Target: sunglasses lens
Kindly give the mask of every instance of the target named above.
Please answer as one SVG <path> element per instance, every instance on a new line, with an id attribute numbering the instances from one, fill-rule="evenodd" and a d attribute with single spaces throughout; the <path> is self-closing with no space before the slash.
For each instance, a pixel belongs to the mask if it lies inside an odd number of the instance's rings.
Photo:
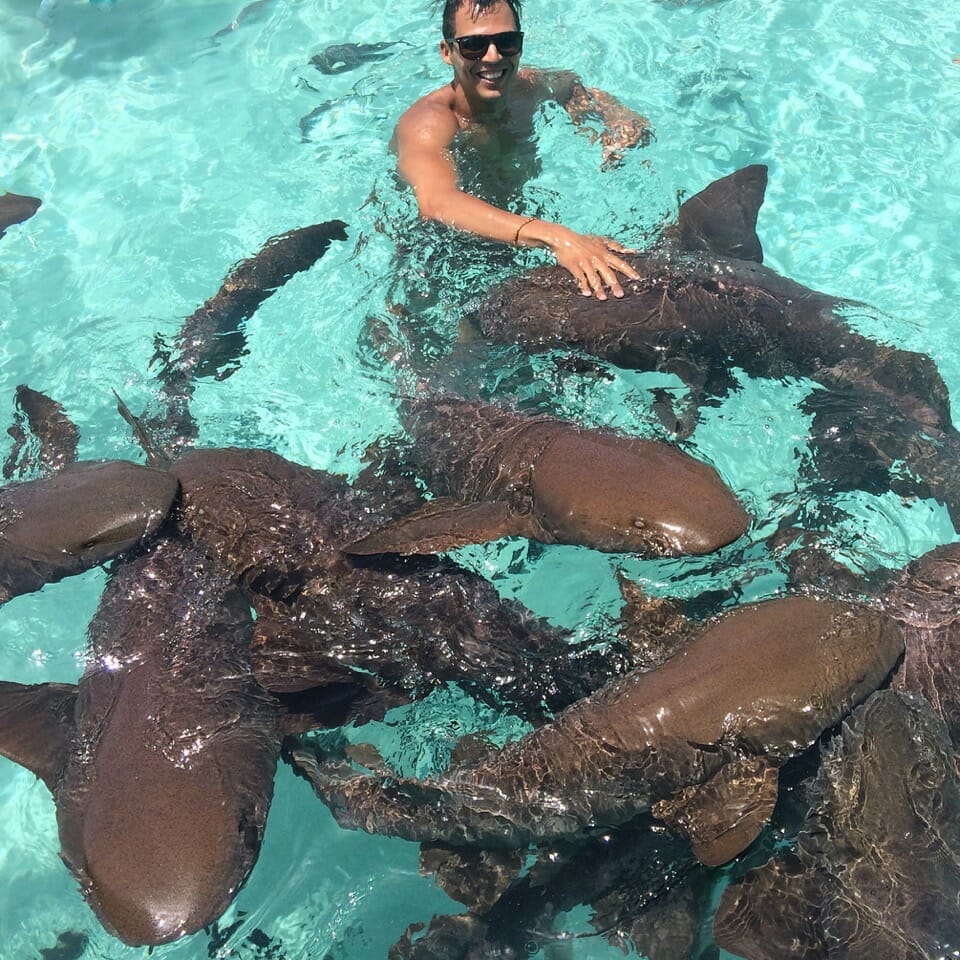
<path id="1" fill-rule="evenodd" d="M 479 35 L 461 37 L 457 41 L 461 55 L 465 58 L 470 59 L 479 59 L 484 56 L 488 48 L 490 41 L 489 37 Z"/>
<path id="2" fill-rule="evenodd" d="M 505 32 L 507 33 L 488 35 L 471 35 L 460 37 L 455 40 L 461 55 L 464 59 L 475 60 L 483 58 L 492 42 L 495 45 L 500 55 L 504 57 L 516 56 L 522 52 L 522 46 L 523 34 L 518 31 Z"/>
<path id="3" fill-rule="evenodd" d="M 517 32 L 511 32 L 500 36 L 497 41 L 497 48 L 501 55 L 505 57 L 515 56 L 521 52 L 522 48 L 522 35 Z"/>

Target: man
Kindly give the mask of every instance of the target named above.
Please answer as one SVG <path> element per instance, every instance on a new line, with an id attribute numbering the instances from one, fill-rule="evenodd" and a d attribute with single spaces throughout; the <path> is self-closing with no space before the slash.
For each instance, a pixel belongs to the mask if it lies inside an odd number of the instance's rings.
<path id="1" fill-rule="evenodd" d="M 600 117 L 607 125 L 601 136 L 606 166 L 617 163 L 624 149 L 644 140 L 650 134 L 645 120 L 604 92 L 586 87 L 570 71 L 543 71 L 519 68 L 523 36 L 520 30 L 521 0 L 446 0 L 443 12 L 443 38 L 439 46 L 442 59 L 453 68 L 453 82 L 419 99 L 400 117 L 395 136 L 399 172 L 414 190 L 421 217 L 490 239 L 519 246 L 547 248 L 578 283 L 582 294 L 607 300 L 607 289 L 617 297 L 624 296 L 617 274 L 636 280 L 639 276 L 618 254 L 631 252 L 614 240 L 575 232 L 559 224 L 510 212 L 462 190 L 452 150 L 456 139 L 468 139 L 492 156 L 524 141 L 529 142 L 535 109 L 550 99 L 562 105 L 578 125 L 589 116 Z"/>

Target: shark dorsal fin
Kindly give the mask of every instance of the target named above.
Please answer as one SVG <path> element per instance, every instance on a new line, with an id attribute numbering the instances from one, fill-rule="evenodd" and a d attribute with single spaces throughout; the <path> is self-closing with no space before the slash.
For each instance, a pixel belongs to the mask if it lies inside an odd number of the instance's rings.
<path id="1" fill-rule="evenodd" d="M 692 252 L 705 252 L 729 258 L 762 262 L 763 256 L 761 244 L 756 232 L 757 215 L 764 199 L 767 182 L 767 166 L 754 163 L 714 182 L 682 204 L 678 220 L 681 249 Z"/>
<path id="2" fill-rule="evenodd" d="M 73 734 L 73 720 L 77 689 L 75 685 L 52 683 L 29 685 L 0 681 L 0 753 L 30 770 L 53 792 L 64 765 Z"/>

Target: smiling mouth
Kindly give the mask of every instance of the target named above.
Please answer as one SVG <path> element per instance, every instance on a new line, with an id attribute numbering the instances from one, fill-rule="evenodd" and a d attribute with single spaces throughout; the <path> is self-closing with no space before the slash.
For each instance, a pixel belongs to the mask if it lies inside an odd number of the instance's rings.
<path id="1" fill-rule="evenodd" d="M 507 71 L 505 67 L 494 69 L 488 69 L 482 70 L 478 73 L 478 77 L 483 81 L 490 83 L 495 83 L 501 80 L 506 75 Z"/>

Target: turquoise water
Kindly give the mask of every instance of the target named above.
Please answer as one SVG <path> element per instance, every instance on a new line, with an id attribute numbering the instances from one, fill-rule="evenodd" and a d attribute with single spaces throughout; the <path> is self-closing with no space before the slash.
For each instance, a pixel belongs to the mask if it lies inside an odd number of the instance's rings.
<path id="1" fill-rule="evenodd" d="M 391 378 L 358 347 L 370 317 L 382 317 L 395 266 L 393 238 L 408 225 L 409 205 L 394 189 L 386 143 L 398 115 L 413 98 L 445 82 L 434 17 L 423 3 L 271 0 L 213 41 L 240 13 L 240 2 L 184 0 L 61 1 L 38 20 L 36 0 L 0 0 L 0 189 L 42 197 L 40 213 L 0 240 L 0 425 L 23 381 L 59 399 L 80 425 L 83 457 L 137 456 L 110 390 L 141 410 L 157 388 L 149 366 L 156 336 L 172 339 L 184 317 L 215 292 L 229 266 L 283 230 L 335 217 L 349 223 L 349 238 L 263 305 L 248 325 L 249 354 L 232 378 L 200 384 L 194 405 L 204 444 L 259 444 L 312 466 L 352 472 L 368 442 L 396 429 Z M 600 150 L 555 110 L 540 118 L 540 171 L 525 189 L 525 200 L 568 226 L 641 244 L 676 208 L 677 198 L 749 162 L 768 163 L 771 181 L 758 226 L 768 265 L 804 284 L 870 304 L 853 320 L 861 331 L 934 357 L 954 398 L 960 397 L 960 63 L 960 7 L 875 0 L 864 5 L 736 0 L 591 4 L 530 1 L 527 13 L 527 63 L 573 69 L 650 117 L 657 139 L 614 171 L 600 172 Z M 153 952 L 154 957 L 381 958 L 409 924 L 460 909 L 418 873 L 416 846 L 340 831 L 304 783 L 282 768 L 260 862 L 222 924 L 236 931 L 213 942 L 205 932 Z M 614 572 L 621 568 L 659 592 L 693 596 L 705 587 L 737 585 L 746 599 L 770 595 L 781 583 L 762 549 L 736 549 L 721 560 L 644 563 L 569 547 L 539 548 L 506 541 L 466 552 L 462 558 L 541 614 L 584 631 L 616 609 Z M 9 761 L 0 763 L 0 957 L 33 957 L 69 928 L 89 935 L 86 957 L 128 958 L 148 952 L 124 947 L 101 930 L 59 859 L 53 805 L 43 785 Z M 809 495 L 798 480 L 808 424 L 795 408 L 808 384 L 744 381 L 742 390 L 705 414 L 687 448 L 714 463 L 759 519 L 749 537 L 756 543 Z M 0 614 L 0 679 L 74 682 L 82 668 L 86 624 L 96 606 L 104 575 L 95 571 L 9 603 Z M 897 565 L 956 535 L 943 507 L 932 503 L 848 494 L 833 538 L 837 551 L 856 566 Z M 534 362 L 524 388 L 566 415 L 649 434 L 652 378 L 615 372 L 606 380 L 560 373 L 548 360 Z M 455 698 L 438 697 L 394 719 L 383 740 L 409 769 L 427 770 L 466 729 L 494 721 Z M 493 279 L 530 261 L 498 258 L 466 243 L 463 257 L 425 281 L 440 300 L 427 321 L 452 342 L 458 315 Z M 332 43 L 394 41 L 390 57 L 332 77 L 315 71 L 308 59 Z M 614 958 L 619 952 L 596 936 L 573 943 L 574 957 Z M 303 135 L 300 120 L 322 107 Z M 255 928 L 273 946 L 256 948 Z M 576 916 L 569 929 L 590 929 Z"/>

